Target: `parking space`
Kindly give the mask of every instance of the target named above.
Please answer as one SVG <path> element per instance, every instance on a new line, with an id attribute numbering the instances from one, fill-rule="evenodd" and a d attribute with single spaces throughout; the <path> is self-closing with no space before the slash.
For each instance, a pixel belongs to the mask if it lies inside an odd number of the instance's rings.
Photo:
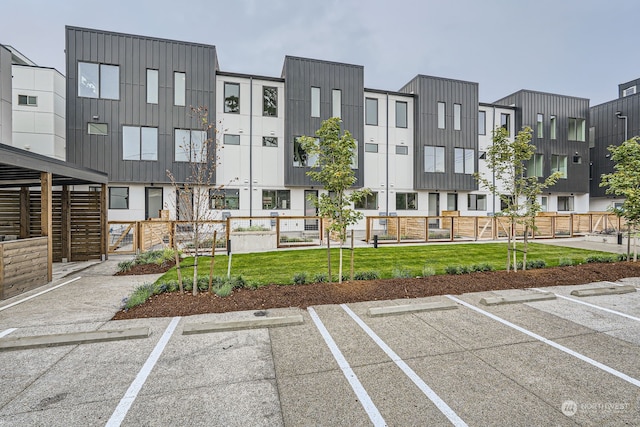
<path id="1" fill-rule="evenodd" d="M 191 323 L 251 319 L 256 317 L 252 311 L 188 317 L 108 321 L 118 298 L 108 287 L 130 288 L 136 284 L 120 281 L 96 283 L 97 275 L 89 274 L 37 298 L 0 310 L 0 334 L 13 337 L 137 327 L 150 327 L 149 338 L 0 352 L 0 425 L 244 425 L 524 425 L 634 425 L 640 415 L 640 292 L 579 298 L 570 294 L 575 289 L 612 286 L 607 283 L 541 289 L 558 296 L 553 300 L 493 306 L 482 305 L 480 299 L 492 296 L 518 296 L 539 293 L 535 290 L 514 290 L 417 299 L 313 307 L 307 311 L 294 308 L 267 310 L 267 317 L 304 316 L 300 325 L 188 335 L 181 333 Z M 371 307 L 427 303 L 454 300 L 456 309 L 414 312 L 380 317 L 368 316 Z M 100 301 L 82 300 L 80 290 L 89 285 L 96 286 Z M 617 284 L 640 283 L 630 279 Z"/>

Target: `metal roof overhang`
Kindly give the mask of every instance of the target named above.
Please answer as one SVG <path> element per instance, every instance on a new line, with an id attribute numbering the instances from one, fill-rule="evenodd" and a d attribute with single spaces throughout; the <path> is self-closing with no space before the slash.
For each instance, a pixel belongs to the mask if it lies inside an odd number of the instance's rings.
<path id="1" fill-rule="evenodd" d="M 90 184 L 106 184 L 109 176 L 105 173 L 86 168 L 76 166 L 66 162 L 6 145 L 0 143 L 0 188 L 31 187 L 40 187 L 41 172 L 52 173 L 52 186 Z"/>

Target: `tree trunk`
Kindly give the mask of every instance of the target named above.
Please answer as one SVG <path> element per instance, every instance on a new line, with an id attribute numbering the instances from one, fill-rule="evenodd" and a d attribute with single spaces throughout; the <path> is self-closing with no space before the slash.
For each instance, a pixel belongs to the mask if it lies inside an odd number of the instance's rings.
<path id="1" fill-rule="evenodd" d="M 327 247 L 328 267 L 328 283 L 332 283 L 331 262 L 331 258 L 330 237 L 330 232 L 331 231 L 327 230 Z"/>
<path id="2" fill-rule="evenodd" d="M 343 251 L 343 243 L 341 240 L 340 244 L 339 255 L 339 278 L 338 283 L 342 283 L 342 271 Z"/>
<path id="3" fill-rule="evenodd" d="M 350 280 L 353 281 L 354 279 L 354 233 L 352 229 L 351 238 L 351 245 L 350 274 Z"/>
<path id="4" fill-rule="evenodd" d="M 193 275 L 193 284 L 192 293 L 195 297 L 198 293 L 198 256 L 199 236 L 199 232 L 198 225 L 196 222 L 194 225 L 194 240 L 195 252 L 194 256 Z"/>
<path id="5" fill-rule="evenodd" d="M 214 230 L 212 247 L 210 264 L 209 275 L 209 293 L 212 293 L 213 275 L 214 270 L 215 252 L 216 246 L 217 230 Z"/>
<path id="6" fill-rule="evenodd" d="M 174 239 L 174 252 L 176 265 L 176 269 L 179 286 L 179 290 L 180 294 L 184 294 L 183 282 L 182 277 L 180 263 L 180 257 L 178 248 L 177 239 Z"/>
<path id="7" fill-rule="evenodd" d="M 523 250 L 523 265 L 522 270 L 526 270 L 527 258 L 528 238 L 528 233 L 529 227 L 527 224 L 524 229 Z"/>

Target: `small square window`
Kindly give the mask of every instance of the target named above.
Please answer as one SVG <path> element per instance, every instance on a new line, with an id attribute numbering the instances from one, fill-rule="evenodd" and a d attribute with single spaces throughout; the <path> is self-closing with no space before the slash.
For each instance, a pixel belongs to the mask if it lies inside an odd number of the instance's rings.
<path id="1" fill-rule="evenodd" d="M 372 143 L 365 143 L 365 152 L 374 153 L 378 153 L 378 144 Z"/>
<path id="2" fill-rule="evenodd" d="M 240 135 L 225 134 L 224 137 L 224 145 L 240 145 Z"/>
<path id="3" fill-rule="evenodd" d="M 20 105 L 33 106 L 37 106 L 37 96 L 19 95 L 18 96 L 18 104 Z"/>
<path id="4" fill-rule="evenodd" d="M 129 187 L 109 187 L 109 209 L 129 209 Z"/>
<path id="5" fill-rule="evenodd" d="M 89 124 L 88 122 L 88 134 L 99 135 L 108 135 L 108 124 L 106 123 L 94 123 L 90 122 Z"/>
<path id="6" fill-rule="evenodd" d="M 408 147 L 406 146 L 396 146 L 395 153 L 398 155 L 408 155 Z"/>
<path id="7" fill-rule="evenodd" d="M 262 140 L 263 141 L 262 145 L 265 147 L 277 147 L 278 145 L 278 138 L 276 137 L 263 137 Z"/>

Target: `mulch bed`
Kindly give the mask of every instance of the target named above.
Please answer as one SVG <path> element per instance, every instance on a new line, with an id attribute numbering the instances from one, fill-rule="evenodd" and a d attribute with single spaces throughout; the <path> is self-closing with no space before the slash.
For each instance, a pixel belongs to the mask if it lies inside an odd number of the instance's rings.
<path id="1" fill-rule="evenodd" d="M 315 305 L 348 303 L 381 300 L 424 297 L 438 295 L 509 289 L 516 289 L 562 285 L 577 285 L 600 281 L 614 281 L 627 277 L 640 277 L 640 263 L 620 262 L 586 264 L 568 267 L 557 267 L 515 272 L 498 271 L 457 275 L 442 275 L 420 278 L 344 282 L 340 284 L 319 283 L 304 285 L 272 285 L 261 287 L 257 290 L 243 289 L 235 290 L 232 295 L 223 298 L 203 292 L 196 296 L 190 294 L 168 293 L 155 296 L 145 303 L 126 311 L 120 311 L 114 316 L 114 320 L 139 318 L 185 316 L 197 314 L 250 310 L 261 310 L 279 307 L 295 307 L 304 308 Z"/>
<path id="2" fill-rule="evenodd" d="M 156 264 L 142 264 L 134 265 L 129 271 L 123 272 L 118 272 L 113 275 L 117 276 L 134 275 L 156 274 L 160 274 L 164 273 L 170 269 L 175 265 L 175 261 L 167 261 L 160 265 Z"/>

